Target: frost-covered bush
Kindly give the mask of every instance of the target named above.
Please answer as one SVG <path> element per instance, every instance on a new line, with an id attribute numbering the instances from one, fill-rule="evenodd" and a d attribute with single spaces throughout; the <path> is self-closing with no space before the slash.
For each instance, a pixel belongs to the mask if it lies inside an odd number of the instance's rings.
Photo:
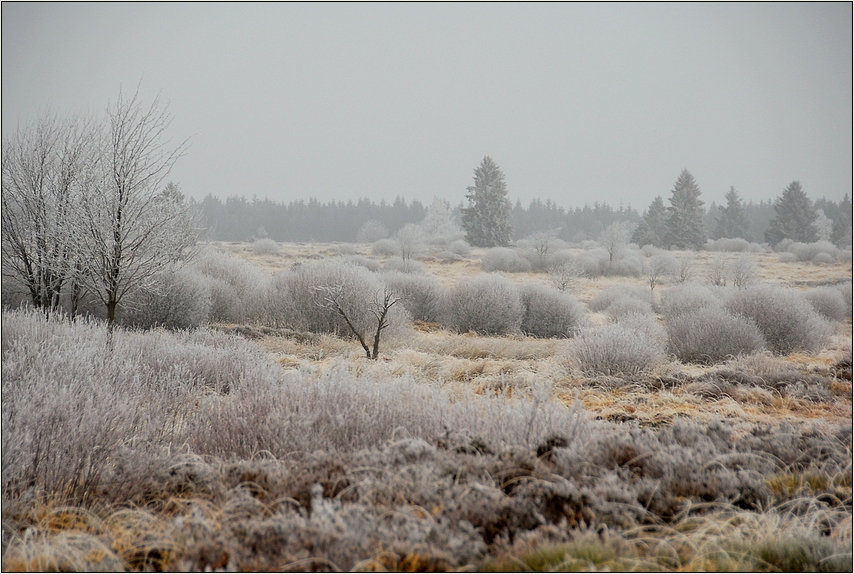
<path id="1" fill-rule="evenodd" d="M 391 257 L 383 263 L 382 270 L 385 272 L 395 272 L 415 274 L 422 274 L 425 272 L 423 264 L 417 260 L 411 259 L 405 260 L 400 257 Z"/>
<path id="2" fill-rule="evenodd" d="M 813 309 L 828 319 L 841 322 L 850 316 L 849 307 L 840 289 L 833 287 L 819 287 L 805 292 L 804 297 L 812 304 Z"/>
<path id="3" fill-rule="evenodd" d="M 615 320 L 622 326 L 641 335 L 644 339 L 653 344 L 656 348 L 661 350 L 665 348 L 667 343 L 667 332 L 665 328 L 654 315 L 644 312 L 639 313 L 627 313 L 620 316 Z"/>
<path id="4" fill-rule="evenodd" d="M 358 243 L 371 244 L 388 237 L 388 230 L 385 225 L 378 221 L 374 220 L 367 220 L 362 226 L 357 233 L 356 240 Z"/>
<path id="5" fill-rule="evenodd" d="M 643 299 L 629 296 L 622 296 L 613 300 L 607 308 L 605 312 L 613 322 L 624 316 L 636 314 L 647 315 L 653 315 L 653 310 L 651 304 L 647 301 Z"/>
<path id="6" fill-rule="evenodd" d="M 352 254 L 348 255 L 344 255 L 340 257 L 340 262 L 361 266 L 373 272 L 378 272 L 381 268 L 380 262 L 360 255 Z"/>
<path id="7" fill-rule="evenodd" d="M 798 261 L 827 262 L 832 262 L 836 259 L 837 249 L 833 244 L 827 241 L 816 241 L 818 242 L 806 243 L 795 242 L 786 246 L 785 250 L 794 253 Z M 830 258 L 820 258 L 822 261 L 814 261 L 819 254 L 824 254 Z M 778 250 L 781 248 L 778 245 Z"/>
<path id="8" fill-rule="evenodd" d="M 382 278 L 392 291 L 400 298 L 400 302 L 409 313 L 414 320 L 428 322 L 438 322 L 441 309 L 443 290 L 442 286 L 438 279 L 431 275 L 419 275 L 397 272 L 383 273 Z"/>
<path id="9" fill-rule="evenodd" d="M 667 319 L 686 313 L 709 307 L 718 308 L 723 307 L 723 300 L 707 286 L 692 282 L 687 282 L 669 288 L 661 294 L 660 312 Z"/>
<path id="10" fill-rule="evenodd" d="M 471 247 L 464 239 L 458 239 L 448 243 L 447 250 L 463 257 L 468 257 L 471 253 Z"/>
<path id="11" fill-rule="evenodd" d="M 483 271 L 487 273 L 497 271 L 512 273 L 523 272 L 529 272 L 532 268 L 530 262 L 521 256 L 513 249 L 505 247 L 494 247 L 487 250 L 482 257 L 481 263 Z"/>
<path id="12" fill-rule="evenodd" d="M 817 314 L 804 296 L 792 290 L 760 284 L 738 291 L 726 301 L 725 308 L 731 313 L 740 315 L 754 320 L 767 342 L 769 349 L 776 353 L 786 354 L 796 351 L 819 351 L 828 339 L 831 333 L 830 325 Z"/>
<path id="13" fill-rule="evenodd" d="M 262 239 L 258 239 L 254 241 L 251 247 L 252 251 L 255 255 L 271 255 L 278 254 L 280 251 L 279 245 L 274 240 L 267 238 Z"/>
<path id="14" fill-rule="evenodd" d="M 798 261 L 797 257 L 794 253 L 788 252 L 780 252 L 778 259 L 781 263 L 793 263 Z"/>
<path id="15" fill-rule="evenodd" d="M 516 285 L 508 279 L 496 274 L 482 274 L 472 279 L 464 279 L 446 292 L 444 304 L 443 323 L 452 330 L 463 333 L 471 331 L 484 335 L 500 335 L 516 333 L 520 331 L 524 311 L 519 291 Z"/>
<path id="16" fill-rule="evenodd" d="M 300 266 L 294 270 L 281 273 L 274 279 L 269 314 L 271 325 L 305 332 L 333 334 L 348 338 L 352 336 L 351 330 L 344 317 L 337 310 L 333 300 L 338 302 L 352 324 L 363 334 L 372 336 L 378 326 L 374 313 L 382 302 L 385 285 L 378 276 L 363 267 L 342 261 L 324 261 Z M 402 306 L 394 305 L 388 313 L 389 328 L 384 332 L 393 335 L 403 330 L 409 319 Z"/>
<path id="17" fill-rule="evenodd" d="M 208 251 L 203 253 L 193 261 L 190 268 L 210 279 L 211 306 L 209 318 L 211 322 L 242 323 L 255 320 L 262 304 L 263 295 L 269 283 L 269 276 L 256 266 L 242 258 L 232 257 L 216 252 Z"/>
<path id="18" fill-rule="evenodd" d="M 652 303 L 652 298 L 650 290 L 642 287 L 622 285 L 614 285 L 607 288 L 588 302 L 588 307 L 591 311 L 598 312 L 605 312 L 617 299 L 628 298 L 636 299 L 651 305 Z"/>
<path id="19" fill-rule="evenodd" d="M 613 262 L 605 266 L 603 270 L 605 275 L 612 276 L 637 277 L 641 276 L 644 270 L 644 261 L 640 253 L 633 250 L 625 249 L 617 254 Z"/>
<path id="20" fill-rule="evenodd" d="M 584 251 L 577 256 L 577 261 L 583 270 L 584 276 L 591 278 L 601 277 L 605 271 L 605 267 L 609 264 L 610 258 L 608 253 L 604 248 L 597 248 Z"/>
<path id="21" fill-rule="evenodd" d="M 521 327 L 522 332 L 530 336 L 543 338 L 564 337 L 572 337 L 582 328 L 588 326 L 584 308 L 572 295 L 540 284 L 526 284 L 520 288 L 524 312 Z"/>
<path id="22" fill-rule="evenodd" d="M 836 259 L 833 255 L 829 253 L 822 252 L 816 254 L 812 259 L 812 263 L 822 265 L 831 265 L 835 263 Z"/>
<path id="23" fill-rule="evenodd" d="M 688 363 L 714 364 L 739 355 L 751 354 L 764 348 L 765 342 L 761 332 L 754 321 L 743 316 L 738 316 L 727 313 L 721 306 L 706 306 L 695 310 L 672 316 L 667 319 L 668 349 L 682 361 Z"/>
<path id="24" fill-rule="evenodd" d="M 142 328 L 150 328 L 158 326 L 171 329 L 190 329 L 207 325 L 211 307 L 211 280 L 191 269 L 167 269 L 155 276 L 153 285 L 146 289 L 130 293 L 122 303 L 118 319 L 121 324 Z"/>
<path id="25" fill-rule="evenodd" d="M 847 316 L 850 318 L 852 315 L 852 295 L 854 295 L 852 292 L 852 283 L 853 282 L 849 281 L 836 285 L 836 287 L 840 292 L 845 300 L 847 312 Z"/>
<path id="26" fill-rule="evenodd" d="M 728 252 L 739 252 L 762 253 L 766 250 L 759 244 L 749 242 L 742 238 L 721 238 L 713 241 L 708 241 L 705 246 L 705 250 L 709 251 Z"/>
<path id="27" fill-rule="evenodd" d="M 373 243 L 371 248 L 373 256 L 381 256 L 385 257 L 398 255 L 400 251 L 397 241 L 390 239 L 379 239 Z"/>
<path id="28" fill-rule="evenodd" d="M 740 289 L 759 282 L 760 276 L 759 268 L 750 256 L 742 254 L 735 259 L 729 266 L 729 277 L 733 286 Z"/>
<path id="29" fill-rule="evenodd" d="M 641 331 L 621 323 L 619 321 L 596 328 L 586 329 L 577 336 L 570 348 L 570 359 L 581 372 L 588 375 L 615 375 L 634 376 L 650 372 L 664 360 L 664 352 L 658 341 L 651 340 Z"/>

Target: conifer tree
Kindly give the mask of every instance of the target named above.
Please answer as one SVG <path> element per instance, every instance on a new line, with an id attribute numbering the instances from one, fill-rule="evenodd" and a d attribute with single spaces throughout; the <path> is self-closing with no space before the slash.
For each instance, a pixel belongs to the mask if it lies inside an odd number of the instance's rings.
<path id="1" fill-rule="evenodd" d="M 799 181 L 793 181 L 784 191 L 781 197 L 774 202 L 775 217 L 770 223 L 769 227 L 765 232 L 765 240 L 770 244 L 775 245 L 784 239 L 789 239 L 801 242 L 813 242 L 817 240 L 817 233 L 813 224 L 817 216 L 811 201 L 803 190 Z"/>
<path id="2" fill-rule="evenodd" d="M 717 224 L 715 232 L 715 238 L 747 238 L 749 226 L 744 207 L 738 194 L 732 185 L 725 197 L 726 201 L 726 207 L 720 209 L 720 216 L 717 220 Z"/>
<path id="3" fill-rule="evenodd" d="M 683 169 L 678 179 L 676 180 L 668 209 L 666 242 L 669 247 L 675 247 L 679 249 L 700 249 L 704 246 L 706 238 L 703 220 L 704 213 L 703 206 L 704 202 L 698 198 L 701 192 L 693 176 L 687 169 Z"/>
<path id="4" fill-rule="evenodd" d="M 466 235 L 466 240 L 473 246 L 484 247 L 503 246 L 509 244 L 512 233 L 512 228 L 509 223 L 511 205 L 507 197 L 508 192 L 504 178 L 504 174 L 495 162 L 489 156 L 485 156 L 480 165 L 475 170 L 474 185 L 467 188 L 468 207 L 462 209 L 462 222 Z"/>
<path id="5" fill-rule="evenodd" d="M 657 196 L 643 215 L 643 219 L 636 229 L 631 239 L 632 242 L 642 246 L 649 244 L 659 247 L 665 247 L 665 243 L 667 211 L 661 196 Z"/>
<path id="6" fill-rule="evenodd" d="M 831 240 L 837 247 L 844 248 L 850 248 L 852 244 L 852 203 L 847 193 L 846 193 L 837 210 L 837 214 L 833 219 L 833 225 L 831 235 Z"/>

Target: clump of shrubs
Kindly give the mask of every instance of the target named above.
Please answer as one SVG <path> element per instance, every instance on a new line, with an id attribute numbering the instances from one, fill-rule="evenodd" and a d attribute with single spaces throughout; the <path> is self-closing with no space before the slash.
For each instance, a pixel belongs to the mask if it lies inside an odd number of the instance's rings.
<path id="1" fill-rule="evenodd" d="M 392 239 L 384 238 L 373 242 L 371 249 L 373 255 L 385 257 L 399 255 L 400 249 L 398 242 Z"/>
<path id="2" fill-rule="evenodd" d="M 520 332 L 524 311 L 519 291 L 515 284 L 505 277 L 495 274 L 482 274 L 474 278 L 462 280 L 448 291 L 445 298 L 443 323 L 453 331 L 464 333 L 470 331 L 484 335 L 502 335 Z"/>
<path id="3" fill-rule="evenodd" d="M 727 313 L 722 307 L 711 305 L 670 317 L 667 322 L 668 342 L 668 350 L 682 361 L 688 363 L 713 364 L 740 355 L 750 354 L 763 349 L 766 345 L 763 336 L 756 324 L 752 319 Z"/>
<path id="4" fill-rule="evenodd" d="M 587 325 L 584 307 L 571 295 L 540 284 L 526 284 L 521 289 L 521 295 L 524 312 L 521 327 L 522 332 L 530 336 L 544 338 L 562 338 L 574 336 L 579 330 Z"/>
<path id="5" fill-rule="evenodd" d="M 131 293 L 123 302 L 118 321 L 123 324 L 145 329 L 157 326 L 170 329 L 189 329 L 205 326 L 208 322 L 212 304 L 210 279 L 184 267 L 183 269 L 169 269 L 160 273 L 155 277 L 152 285 Z"/>
<path id="6" fill-rule="evenodd" d="M 764 337 L 770 350 L 780 354 L 788 354 L 795 351 L 803 351 L 810 352 L 820 350 L 828 339 L 832 331 L 829 324 L 816 313 L 806 298 L 793 290 L 759 284 L 739 291 L 726 301 L 725 307 L 730 313 L 753 319 Z"/>
<path id="7" fill-rule="evenodd" d="M 686 282 L 669 288 L 661 294 L 660 312 L 668 320 L 683 314 L 706 308 L 722 307 L 723 302 L 708 286 L 692 282 Z"/>
<path id="8" fill-rule="evenodd" d="M 623 299 L 635 299 L 650 306 L 652 303 L 652 298 L 651 291 L 643 287 L 616 285 L 607 288 L 591 300 L 588 304 L 588 308 L 594 312 L 605 312 L 617 301 Z"/>
<path id="9" fill-rule="evenodd" d="M 453 253 L 462 257 L 468 257 L 471 253 L 471 247 L 464 239 L 458 239 L 448 243 L 447 250 Z"/>
<path id="10" fill-rule="evenodd" d="M 271 279 L 262 270 L 244 259 L 212 251 L 204 252 L 192 262 L 190 269 L 208 278 L 210 290 L 211 304 L 209 318 L 210 322 L 235 323 L 253 322 L 257 317 L 257 313 L 262 307 L 262 299 Z"/>
<path id="11" fill-rule="evenodd" d="M 530 262 L 521 256 L 513 249 L 505 247 L 494 247 L 487 250 L 482 257 L 481 263 L 483 271 L 488 273 L 497 271 L 511 273 L 517 273 L 530 272 L 532 269 Z"/>
<path id="12" fill-rule="evenodd" d="M 819 264 L 831 264 L 836 261 L 839 250 L 831 243 L 827 241 L 818 241 L 809 243 L 796 242 L 786 239 L 777 244 L 776 251 L 782 254 L 787 252 L 793 254 L 797 261 L 806 262 L 811 262 Z"/>

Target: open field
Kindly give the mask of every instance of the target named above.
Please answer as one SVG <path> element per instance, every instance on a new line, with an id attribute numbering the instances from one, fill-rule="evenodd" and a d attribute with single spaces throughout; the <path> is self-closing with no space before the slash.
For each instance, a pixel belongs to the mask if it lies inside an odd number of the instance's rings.
<path id="1" fill-rule="evenodd" d="M 447 570 L 838 571 L 852 568 L 852 419 L 850 282 L 846 317 L 817 324 L 821 347 L 784 353 L 765 351 L 702 362 L 680 362 L 669 349 L 647 370 L 608 373 L 585 370 L 578 351 L 585 339 L 620 322 L 602 300 L 607 291 L 650 291 L 645 275 L 577 278 L 570 289 L 591 328 L 565 339 L 452 332 L 436 322 L 417 322 L 386 337 L 378 361 L 368 360 L 355 340 L 242 322 L 220 322 L 197 332 L 117 331 L 110 343 L 101 323 L 48 321 L 36 313 L 3 311 L 3 570 L 146 570 L 443 571 Z M 370 244 L 283 244 L 272 254 L 256 254 L 251 244 L 215 244 L 211 248 L 247 260 L 271 276 L 295 266 L 345 256 L 383 264 L 390 258 L 373 256 Z M 782 261 L 777 253 L 751 253 L 760 283 L 798 292 L 852 281 L 851 260 L 822 265 Z M 445 263 L 434 248 L 417 259 L 447 289 L 481 274 L 484 249 Z M 646 320 L 662 332 L 676 322 L 662 297 L 679 286 L 671 279 L 655 287 Z M 721 256 L 732 262 L 739 254 L 693 253 L 693 280 L 704 283 Z M 504 273 L 515 284 L 551 284 L 548 273 Z M 733 306 L 738 289 L 721 295 Z M 642 325 L 651 341 L 658 331 Z"/>

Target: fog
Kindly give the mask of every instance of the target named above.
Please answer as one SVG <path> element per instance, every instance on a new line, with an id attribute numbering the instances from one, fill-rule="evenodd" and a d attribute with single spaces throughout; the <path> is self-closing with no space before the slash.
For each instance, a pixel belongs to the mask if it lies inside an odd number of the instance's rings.
<path id="1" fill-rule="evenodd" d="M 629 203 L 642 211 L 657 194 L 667 197 L 683 167 L 695 176 L 707 204 L 721 201 L 732 184 L 747 202 L 777 197 L 791 180 L 800 180 L 809 197 L 839 199 L 852 188 L 852 4 L 435 4 L 2 4 L 2 131 L 4 136 L 49 108 L 62 115 L 81 111 L 99 114 L 120 90 L 137 90 L 147 102 L 159 94 L 175 117 L 169 132 L 176 144 L 191 135 L 190 151 L 177 163 L 172 176 L 190 196 L 258 195 L 282 202 L 313 197 L 320 200 L 393 199 L 397 195 L 430 203 L 434 195 L 459 204 L 481 158 L 489 154 L 505 172 L 511 201 L 548 198 L 567 208 L 592 202 Z"/>

